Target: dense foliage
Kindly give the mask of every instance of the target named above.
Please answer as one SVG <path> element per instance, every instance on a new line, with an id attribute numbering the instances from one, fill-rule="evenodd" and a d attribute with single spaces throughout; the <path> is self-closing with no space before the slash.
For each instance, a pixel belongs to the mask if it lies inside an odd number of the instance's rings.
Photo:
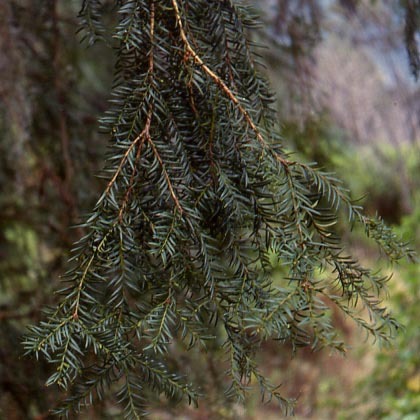
<path id="1" fill-rule="evenodd" d="M 273 339 L 315 349 L 330 346 L 341 351 L 345 348 L 331 322 L 331 307 L 337 306 L 376 339 L 387 340 L 399 325 L 381 305 L 380 297 L 388 278 L 363 267 L 343 249 L 342 239 L 334 227 L 340 215 L 348 216 L 349 226 L 360 223 L 393 262 L 410 252 L 381 220 L 366 217 L 334 176 L 294 159 L 283 150 L 273 107 L 273 97 L 259 71 L 247 29 L 256 25 L 251 9 L 235 1 L 116 1 L 110 21 L 119 20 L 111 30 L 102 23 L 103 8 L 97 0 L 85 1 L 81 14 L 87 39 L 92 43 L 100 36 L 115 44 L 117 55 L 115 80 L 110 109 L 102 119 L 102 128 L 111 136 L 108 162 L 103 174 L 107 184 L 98 202 L 79 228 L 86 233 L 75 245 L 57 307 L 48 310 L 46 320 L 31 328 L 25 340 L 26 351 L 45 357 L 56 369 L 48 381 L 69 390 L 69 396 L 57 412 L 64 415 L 73 407 L 79 410 L 111 387 L 129 419 L 140 416 L 152 395 L 163 393 L 169 398 L 197 400 L 200 394 L 170 356 L 175 346 L 210 348 L 216 339 L 224 343 L 228 396 L 243 399 L 250 384 L 257 383 L 269 399 L 276 398 L 286 413 L 293 407 L 261 373 L 254 358 L 264 340 Z M 272 284 L 273 256 L 287 271 L 282 286 Z M 319 269 L 327 273 L 320 281 Z M 359 312 L 365 309 L 369 319 Z"/>

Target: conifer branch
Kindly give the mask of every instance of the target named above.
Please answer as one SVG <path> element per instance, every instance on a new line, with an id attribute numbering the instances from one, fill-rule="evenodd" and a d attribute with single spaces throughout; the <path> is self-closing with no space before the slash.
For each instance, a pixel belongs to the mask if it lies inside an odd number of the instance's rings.
<path id="1" fill-rule="evenodd" d="M 185 32 L 177 0 L 171 0 L 174 9 L 179 30 L 181 38 L 185 46 L 187 53 L 184 59 L 186 62 L 191 55 L 194 61 L 194 62 L 198 64 L 201 69 L 206 73 L 235 105 L 240 112 L 244 117 L 250 127 L 257 137 L 258 140 L 264 149 L 269 149 L 268 145 L 257 126 L 252 119 L 248 111 L 244 108 L 239 100 L 222 79 L 207 66 L 198 54 L 193 48 L 190 43 Z M 282 158 L 280 155 L 276 154 L 276 159 L 283 165 L 287 167 L 290 163 L 287 159 Z"/>
<path id="2" fill-rule="evenodd" d="M 102 249 L 112 232 L 115 227 L 117 222 L 114 223 L 103 237 L 96 248 L 95 248 L 86 265 L 81 276 L 77 286 L 77 293 L 75 299 L 73 303 L 74 308 L 72 318 L 77 321 L 79 317 L 79 312 L 81 296 L 85 282 L 87 276 L 90 270 L 93 263 Z"/>
<path id="3" fill-rule="evenodd" d="M 105 190 L 105 195 L 107 195 L 111 189 L 119 175 L 124 166 L 129 155 L 133 149 L 139 142 L 140 144 L 139 151 L 146 138 L 150 138 L 150 128 L 152 119 L 153 111 L 152 105 L 150 106 L 145 125 L 142 131 L 133 141 L 124 154 L 116 171 L 107 186 Z M 153 76 L 154 66 L 154 51 L 153 47 L 154 41 L 155 13 L 155 5 L 153 0 L 150 6 L 151 7 L 150 14 L 150 43 L 151 47 L 149 53 L 149 70 L 148 74 L 149 78 Z"/>
<path id="4" fill-rule="evenodd" d="M 139 143 L 143 143 L 147 136 L 150 136 L 149 132 L 153 113 L 152 107 L 150 107 L 145 126 L 141 133 L 136 137 L 127 149 L 122 158 L 117 169 L 108 184 L 105 190 L 104 195 L 108 195 L 111 189 L 115 183 L 123 168 L 130 154 L 137 145 Z"/>
<path id="5" fill-rule="evenodd" d="M 142 148 L 146 139 L 146 136 L 143 136 L 140 142 L 137 147 L 137 151 L 133 169 L 129 182 L 129 184 L 119 211 L 118 217 L 119 223 L 121 223 L 125 209 L 128 203 L 132 190 L 135 185 L 135 178 L 138 164 L 139 164 L 141 157 Z"/>
<path id="6" fill-rule="evenodd" d="M 183 209 L 178 198 L 176 194 L 170 178 L 167 171 L 164 163 L 156 147 L 149 134 L 146 138 L 152 149 L 155 156 L 159 162 L 161 167 L 161 169 L 167 182 L 168 187 L 172 198 L 181 216 L 183 213 Z"/>
<path id="7" fill-rule="evenodd" d="M 245 30 L 252 22 L 250 13 L 238 2 L 210 0 L 168 1 L 138 0 L 117 3 L 119 21 L 112 35 L 118 42 L 116 72 L 111 105 L 101 122 L 111 138 L 111 152 L 104 172 L 109 177 L 104 191 L 84 225 L 87 233 L 74 247 L 65 287 L 59 291 L 61 302 L 47 314 L 48 320 L 30 328 L 25 341 L 26 352 L 44 356 L 57 367 L 47 383 L 59 383 L 70 391 L 61 413 L 92 402 L 94 396 L 104 398 L 104 388 L 113 391 L 117 382 L 121 388 L 115 393 L 129 419 L 143 416 L 146 403 L 143 390 L 175 400 L 185 397 L 192 403 L 199 396 L 177 369 L 171 345 L 182 343 L 177 349 L 225 340 L 227 360 L 221 363 L 232 384 L 225 397 L 244 397 L 254 378 L 265 395 L 277 400 L 284 414 L 291 410 L 293 399 L 283 398 L 258 370 L 256 356 L 265 340 L 276 339 L 289 343 L 293 350 L 298 346 L 343 348 L 331 326 L 330 312 L 321 297 L 326 297 L 376 339 L 387 341 L 399 325 L 380 305 L 380 293 L 385 291 L 386 279 L 360 267 L 354 259 L 342 256 L 340 232 L 333 230 L 342 207 L 348 208 L 350 222 L 357 220 L 366 228 L 366 235 L 378 242 L 393 261 L 407 254 L 407 248 L 383 222 L 366 218 L 337 178 L 308 164 L 291 161 L 280 145 L 273 96 L 253 64 Z M 85 0 L 82 13 L 91 41 L 104 31 L 99 0 Z M 372 318 L 369 323 L 357 315 L 356 306 L 359 301 Z M 283 267 L 280 281 L 273 277 L 273 257 Z M 327 275 L 317 278 L 316 268 L 329 268 Z"/>
<path id="8" fill-rule="evenodd" d="M 133 187 L 138 163 L 140 162 L 142 148 L 145 140 L 150 138 L 150 128 L 152 116 L 152 107 L 151 105 L 146 122 L 145 127 L 138 137 L 133 141 L 135 147 L 139 141 L 139 143 L 132 173 L 123 202 L 120 209 L 118 218 L 121 223 L 123 214 Z M 150 6 L 150 43 L 151 47 L 149 53 L 149 77 L 152 77 L 154 69 L 154 48 L 155 14 L 155 5 L 153 0 Z M 130 152 L 130 148 L 129 147 L 120 164 L 118 173 L 120 172 Z M 110 188 L 115 181 L 118 174 L 116 173 L 110 183 L 108 184 L 107 188 L 108 192 Z"/>

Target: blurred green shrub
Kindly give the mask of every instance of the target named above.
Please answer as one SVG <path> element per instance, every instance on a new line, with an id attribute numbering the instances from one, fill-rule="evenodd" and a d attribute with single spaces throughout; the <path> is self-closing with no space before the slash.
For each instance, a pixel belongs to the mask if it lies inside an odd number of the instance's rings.
<path id="1" fill-rule="evenodd" d="M 406 143 L 392 146 L 388 143 L 373 143 L 361 146 L 345 141 L 345 135 L 325 114 L 308 121 L 302 129 L 292 124 L 285 125 L 284 130 L 285 136 L 291 140 L 290 146 L 307 159 L 333 169 L 347 183 L 354 196 L 369 213 L 378 212 L 381 217 L 393 224 L 397 232 L 418 251 L 420 250 L 420 209 L 418 205 L 420 201 L 420 160 L 419 145 L 415 143 Z M 391 283 L 391 306 L 395 316 L 405 327 L 392 347 L 378 352 L 374 359 L 373 373 L 352 390 L 353 397 L 344 402 L 339 395 L 333 394 L 339 401 L 342 418 L 352 418 L 356 417 L 395 420 L 420 420 L 420 330 L 419 326 L 420 312 L 419 263 L 400 264 Z M 358 248 L 368 246 L 360 234 L 360 241 L 355 244 Z M 354 401 L 356 413 L 348 406 L 349 400 Z M 371 260 L 372 255 L 369 251 L 365 256 Z M 365 352 L 370 352 L 371 348 L 366 348 Z M 321 400 L 326 396 L 320 395 Z"/>
<path id="2" fill-rule="evenodd" d="M 397 278 L 393 281 L 394 286 L 392 292 L 392 306 L 395 315 L 406 328 L 398 336 L 396 341 L 392 347 L 377 354 L 372 374 L 362 383 L 362 391 L 358 396 L 359 400 L 369 401 L 368 411 L 363 414 L 367 418 L 378 418 L 390 420 L 416 420 L 420 418 L 420 330 L 419 326 L 420 312 L 420 291 L 419 284 L 420 266 L 417 261 L 399 268 Z M 411 215 L 403 217 L 401 224 L 397 229 L 402 236 L 409 241 L 419 250 L 420 246 L 420 211 L 418 207 Z"/>
<path id="3" fill-rule="evenodd" d="M 364 145 L 358 145 L 353 143 L 346 138 L 346 133 L 336 125 L 326 111 L 307 120 L 304 126 L 300 127 L 292 122 L 283 124 L 283 136 L 288 139 L 288 146 L 298 154 L 300 158 L 313 162 L 336 172 L 339 178 L 344 180 L 352 192 L 352 196 L 360 202 L 369 214 L 377 213 L 388 223 L 398 225 L 404 216 L 413 213 L 420 188 L 420 180 L 418 176 L 420 169 L 420 155 L 419 144 L 406 142 L 394 146 L 388 142 L 373 141 Z"/>

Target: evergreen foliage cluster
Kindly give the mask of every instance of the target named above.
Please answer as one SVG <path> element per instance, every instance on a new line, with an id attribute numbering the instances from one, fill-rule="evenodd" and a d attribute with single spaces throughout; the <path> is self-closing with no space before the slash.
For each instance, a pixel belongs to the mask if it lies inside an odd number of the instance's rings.
<path id="1" fill-rule="evenodd" d="M 376 340 L 387 341 L 399 326 L 380 301 L 388 278 L 361 266 L 343 247 L 343 240 L 334 228 L 339 216 L 348 217 L 349 226 L 360 223 L 392 262 L 412 253 L 380 219 L 369 218 L 351 201 L 348 192 L 334 175 L 293 159 L 282 147 L 272 93 L 260 73 L 258 61 L 248 30 L 258 25 L 252 10 L 242 2 L 227 0 L 127 0 L 114 2 L 115 27 L 103 25 L 103 5 L 97 0 L 84 0 L 81 13 L 84 35 L 91 45 L 99 38 L 108 38 L 116 48 L 115 80 L 110 107 L 101 120 L 102 129 L 110 135 L 108 158 L 103 174 L 107 183 L 92 212 L 80 226 L 86 234 L 75 244 L 57 307 L 47 310 L 45 321 L 31 327 L 24 343 L 27 352 L 47 359 L 56 369 L 47 382 L 69 390 L 68 397 L 55 413 L 66 416 L 73 407 L 78 412 L 112 388 L 128 419 L 144 415 L 152 395 L 164 394 L 168 399 L 198 401 L 201 392 L 185 376 L 171 367 L 170 356 L 173 346 L 206 348 L 215 338 L 224 340 L 227 396 L 242 401 L 250 385 L 259 384 L 263 398 L 277 400 L 285 414 L 292 411 L 293 401 L 287 399 L 262 375 L 255 358 L 263 342 L 274 339 L 299 347 L 346 349 L 331 322 L 331 306 L 336 306 Z M 274 286 L 271 276 L 273 255 L 289 272 L 283 286 Z M 319 269 L 328 273 L 319 280 Z"/>

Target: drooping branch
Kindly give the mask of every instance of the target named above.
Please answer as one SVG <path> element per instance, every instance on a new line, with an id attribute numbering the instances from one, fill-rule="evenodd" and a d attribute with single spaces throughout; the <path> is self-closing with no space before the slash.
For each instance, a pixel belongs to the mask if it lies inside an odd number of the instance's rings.
<path id="1" fill-rule="evenodd" d="M 196 400 L 198 395 L 174 360 L 178 352 L 210 342 L 215 349 L 223 341 L 227 356 L 221 363 L 231 384 L 225 398 L 244 398 L 253 377 L 260 386 L 262 394 L 277 400 L 284 413 L 291 411 L 294 401 L 284 398 L 259 371 L 256 357 L 264 341 L 274 339 L 289 342 L 293 348 L 300 346 L 344 348 L 332 325 L 329 308 L 319 298 L 334 292 L 336 306 L 358 320 L 353 302 L 362 301 L 373 320 L 359 324 L 375 337 L 388 339 L 396 325 L 379 304 L 378 294 L 386 287 L 383 279 L 358 266 L 353 259 L 343 257 L 339 234 L 333 230 L 342 206 L 359 215 L 341 182 L 311 165 L 289 160 L 279 143 L 272 94 L 255 67 L 236 3 L 198 0 L 157 2 L 153 0 L 118 3 L 116 82 L 112 94 L 112 106 L 102 121 L 112 140 L 106 172 L 107 181 L 104 191 L 84 225 L 88 233 L 76 244 L 66 286 L 60 291 L 61 303 L 40 326 L 32 327 L 25 343 L 28 352 L 44 354 L 57 368 L 48 382 L 76 388 L 60 412 L 66 414 L 74 405 L 77 409 L 96 391 L 102 397 L 104 385 L 111 391 L 118 385 L 117 397 L 130 419 L 142 415 L 146 402 L 143 396 L 165 394 L 168 398 Z M 373 224 L 369 229 L 398 256 L 398 248 L 387 231 Z M 273 257 L 282 265 L 281 288 L 272 276 Z M 332 271 L 319 279 L 316 274 L 318 267 Z M 216 31 L 223 21 L 222 36 Z"/>

